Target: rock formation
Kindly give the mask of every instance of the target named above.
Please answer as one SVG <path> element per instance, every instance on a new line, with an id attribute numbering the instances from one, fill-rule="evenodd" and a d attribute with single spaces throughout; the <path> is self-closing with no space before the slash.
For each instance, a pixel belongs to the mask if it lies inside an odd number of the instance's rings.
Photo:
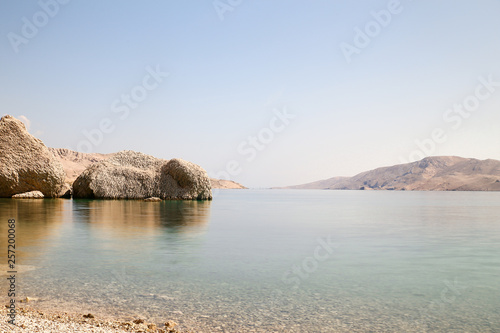
<path id="1" fill-rule="evenodd" d="M 205 170 L 195 164 L 179 159 L 165 160 L 137 152 L 129 151 L 124 151 L 115 154 L 110 158 L 90 165 L 75 181 L 73 185 L 73 198 L 119 199 L 144 199 L 152 197 L 158 197 L 165 200 L 212 200 L 210 181 Z"/>
<path id="2" fill-rule="evenodd" d="M 92 164 L 110 158 L 115 154 L 84 153 L 78 152 L 63 148 L 49 148 L 49 149 L 61 163 L 66 174 L 66 183 L 72 184 L 77 177 L 87 168 Z"/>
<path id="3" fill-rule="evenodd" d="M 82 153 L 63 148 L 49 148 L 51 151 L 61 163 L 66 173 L 66 183 L 72 184 L 79 175 L 87 168 L 94 163 L 102 161 L 113 157 L 115 153 L 108 154 L 90 153 Z M 222 180 L 210 178 L 211 185 L 213 189 L 247 189 L 243 185 L 229 180 Z"/>
<path id="4" fill-rule="evenodd" d="M 61 188 L 64 184 L 65 173 L 61 164 L 43 143 L 42 141 L 29 134 L 23 123 L 11 116 L 7 115 L 0 119 L 0 197 L 11 197 L 14 195 L 32 191 L 41 191 L 45 197 L 57 197 Z"/>

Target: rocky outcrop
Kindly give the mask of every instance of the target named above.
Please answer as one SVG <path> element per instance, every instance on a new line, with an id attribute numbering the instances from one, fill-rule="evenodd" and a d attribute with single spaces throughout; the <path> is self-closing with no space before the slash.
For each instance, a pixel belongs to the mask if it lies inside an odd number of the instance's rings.
<path id="1" fill-rule="evenodd" d="M 44 197 L 43 193 L 39 191 L 30 191 L 32 192 L 28 192 L 20 194 L 13 195 L 12 198 L 17 199 L 43 199 Z"/>
<path id="2" fill-rule="evenodd" d="M 73 185 L 73 198 L 119 199 L 144 199 L 152 197 L 157 197 L 163 200 L 212 200 L 210 181 L 205 170 L 190 162 L 179 159 L 165 160 L 141 153 L 130 151 L 124 151 L 115 154 L 110 158 L 90 165 L 75 181 Z"/>
<path id="3" fill-rule="evenodd" d="M 72 186 L 71 184 L 65 183 L 61 188 L 58 195 L 59 198 L 69 199 L 72 198 L 72 190 L 73 192 Z"/>
<path id="4" fill-rule="evenodd" d="M 114 153 L 109 154 L 89 153 L 82 153 L 63 148 L 49 148 L 51 151 L 61 163 L 66 173 L 66 183 L 72 184 L 81 173 L 91 165 L 98 162 L 111 158 L 116 154 Z M 210 181 L 213 189 L 247 189 L 243 185 L 229 180 L 220 180 L 211 178 Z"/>
<path id="5" fill-rule="evenodd" d="M 61 164 L 43 143 L 42 141 L 29 134 L 23 123 L 11 116 L 6 115 L 0 119 L 0 197 L 11 197 L 17 194 L 33 191 L 41 191 L 45 197 L 57 197 L 64 183 L 65 175 L 63 168 Z"/>

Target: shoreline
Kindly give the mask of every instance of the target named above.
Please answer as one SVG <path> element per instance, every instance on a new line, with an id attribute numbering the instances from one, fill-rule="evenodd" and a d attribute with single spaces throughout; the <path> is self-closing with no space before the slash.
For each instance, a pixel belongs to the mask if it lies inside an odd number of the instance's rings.
<path id="1" fill-rule="evenodd" d="M 145 319 L 141 318 L 137 318 L 126 321 L 108 315 L 92 313 L 77 313 L 58 311 L 51 311 L 41 310 L 22 302 L 22 306 L 18 307 L 14 325 L 8 323 L 9 318 L 6 306 L 2 307 L 0 314 L 0 332 L 72 332 L 115 333 L 131 332 L 172 333 L 194 333 L 194 331 L 188 329 L 171 320 L 166 320 L 164 324 L 159 325 L 149 322 Z"/>

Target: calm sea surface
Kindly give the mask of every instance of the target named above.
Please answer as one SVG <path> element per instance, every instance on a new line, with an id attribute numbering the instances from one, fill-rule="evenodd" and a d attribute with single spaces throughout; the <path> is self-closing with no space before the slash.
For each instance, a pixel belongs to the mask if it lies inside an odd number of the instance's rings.
<path id="1" fill-rule="evenodd" d="M 112 315 L 124 318 L 143 318 L 159 324 L 172 319 L 187 327 L 208 332 L 500 332 L 500 193 L 357 191 L 225 190 L 217 193 L 213 202 L 167 202 L 59 200 L 0 200 L 1 259 L 0 276 L 6 276 L 7 219 L 17 219 L 18 298 L 36 298 L 30 304 L 38 308 Z M 1 300 L 7 300 L 7 282 L 0 282 Z"/>

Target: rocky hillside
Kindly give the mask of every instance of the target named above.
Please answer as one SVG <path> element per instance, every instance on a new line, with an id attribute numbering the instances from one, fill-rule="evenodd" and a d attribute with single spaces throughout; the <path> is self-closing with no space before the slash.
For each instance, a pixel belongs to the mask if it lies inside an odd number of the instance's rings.
<path id="1" fill-rule="evenodd" d="M 491 159 L 482 160 L 467 158 L 445 156 L 443 157 L 428 157 L 416 162 L 380 168 L 358 174 L 352 177 L 337 177 L 301 185 L 286 187 L 288 189 L 321 189 L 344 190 L 408 190 L 431 191 L 500 191 L 500 161 Z"/>
<path id="2" fill-rule="evenodd" d="M 90 153 L 92 154 L 82 153 L 78 152 L 67 149 L 59 148 L 49 148 L 49 149 L 61 163 L 66 174 L 66 183 L 73 183 L 76 178 L 89 166 L 94 163 L 99 162 L 106 159 L 110 158 L 115 154 L 106 154 Z"/>
<path id="3" fill-rule="evenodd" d="M 116 153 L 109 154 L 87 153 L 83 153 L 61 148 L 49 148 L 51 151 L 61 163 L 66 173 L 66 182 L 71 184 L 87 167 L 94 163 L 112 158 Z M 212 188 L 227 189 L 245 189 L 245 187 L 235 182 L 226 180 L 221 180 L 210 178 Z"/>
<path id="4" fill-rule="evenodd" d="M 210 178 L 212 188 L 217 189 L 246 189 L 246 187 L 236 182 L 228 180 L 225 180 Z"/>

